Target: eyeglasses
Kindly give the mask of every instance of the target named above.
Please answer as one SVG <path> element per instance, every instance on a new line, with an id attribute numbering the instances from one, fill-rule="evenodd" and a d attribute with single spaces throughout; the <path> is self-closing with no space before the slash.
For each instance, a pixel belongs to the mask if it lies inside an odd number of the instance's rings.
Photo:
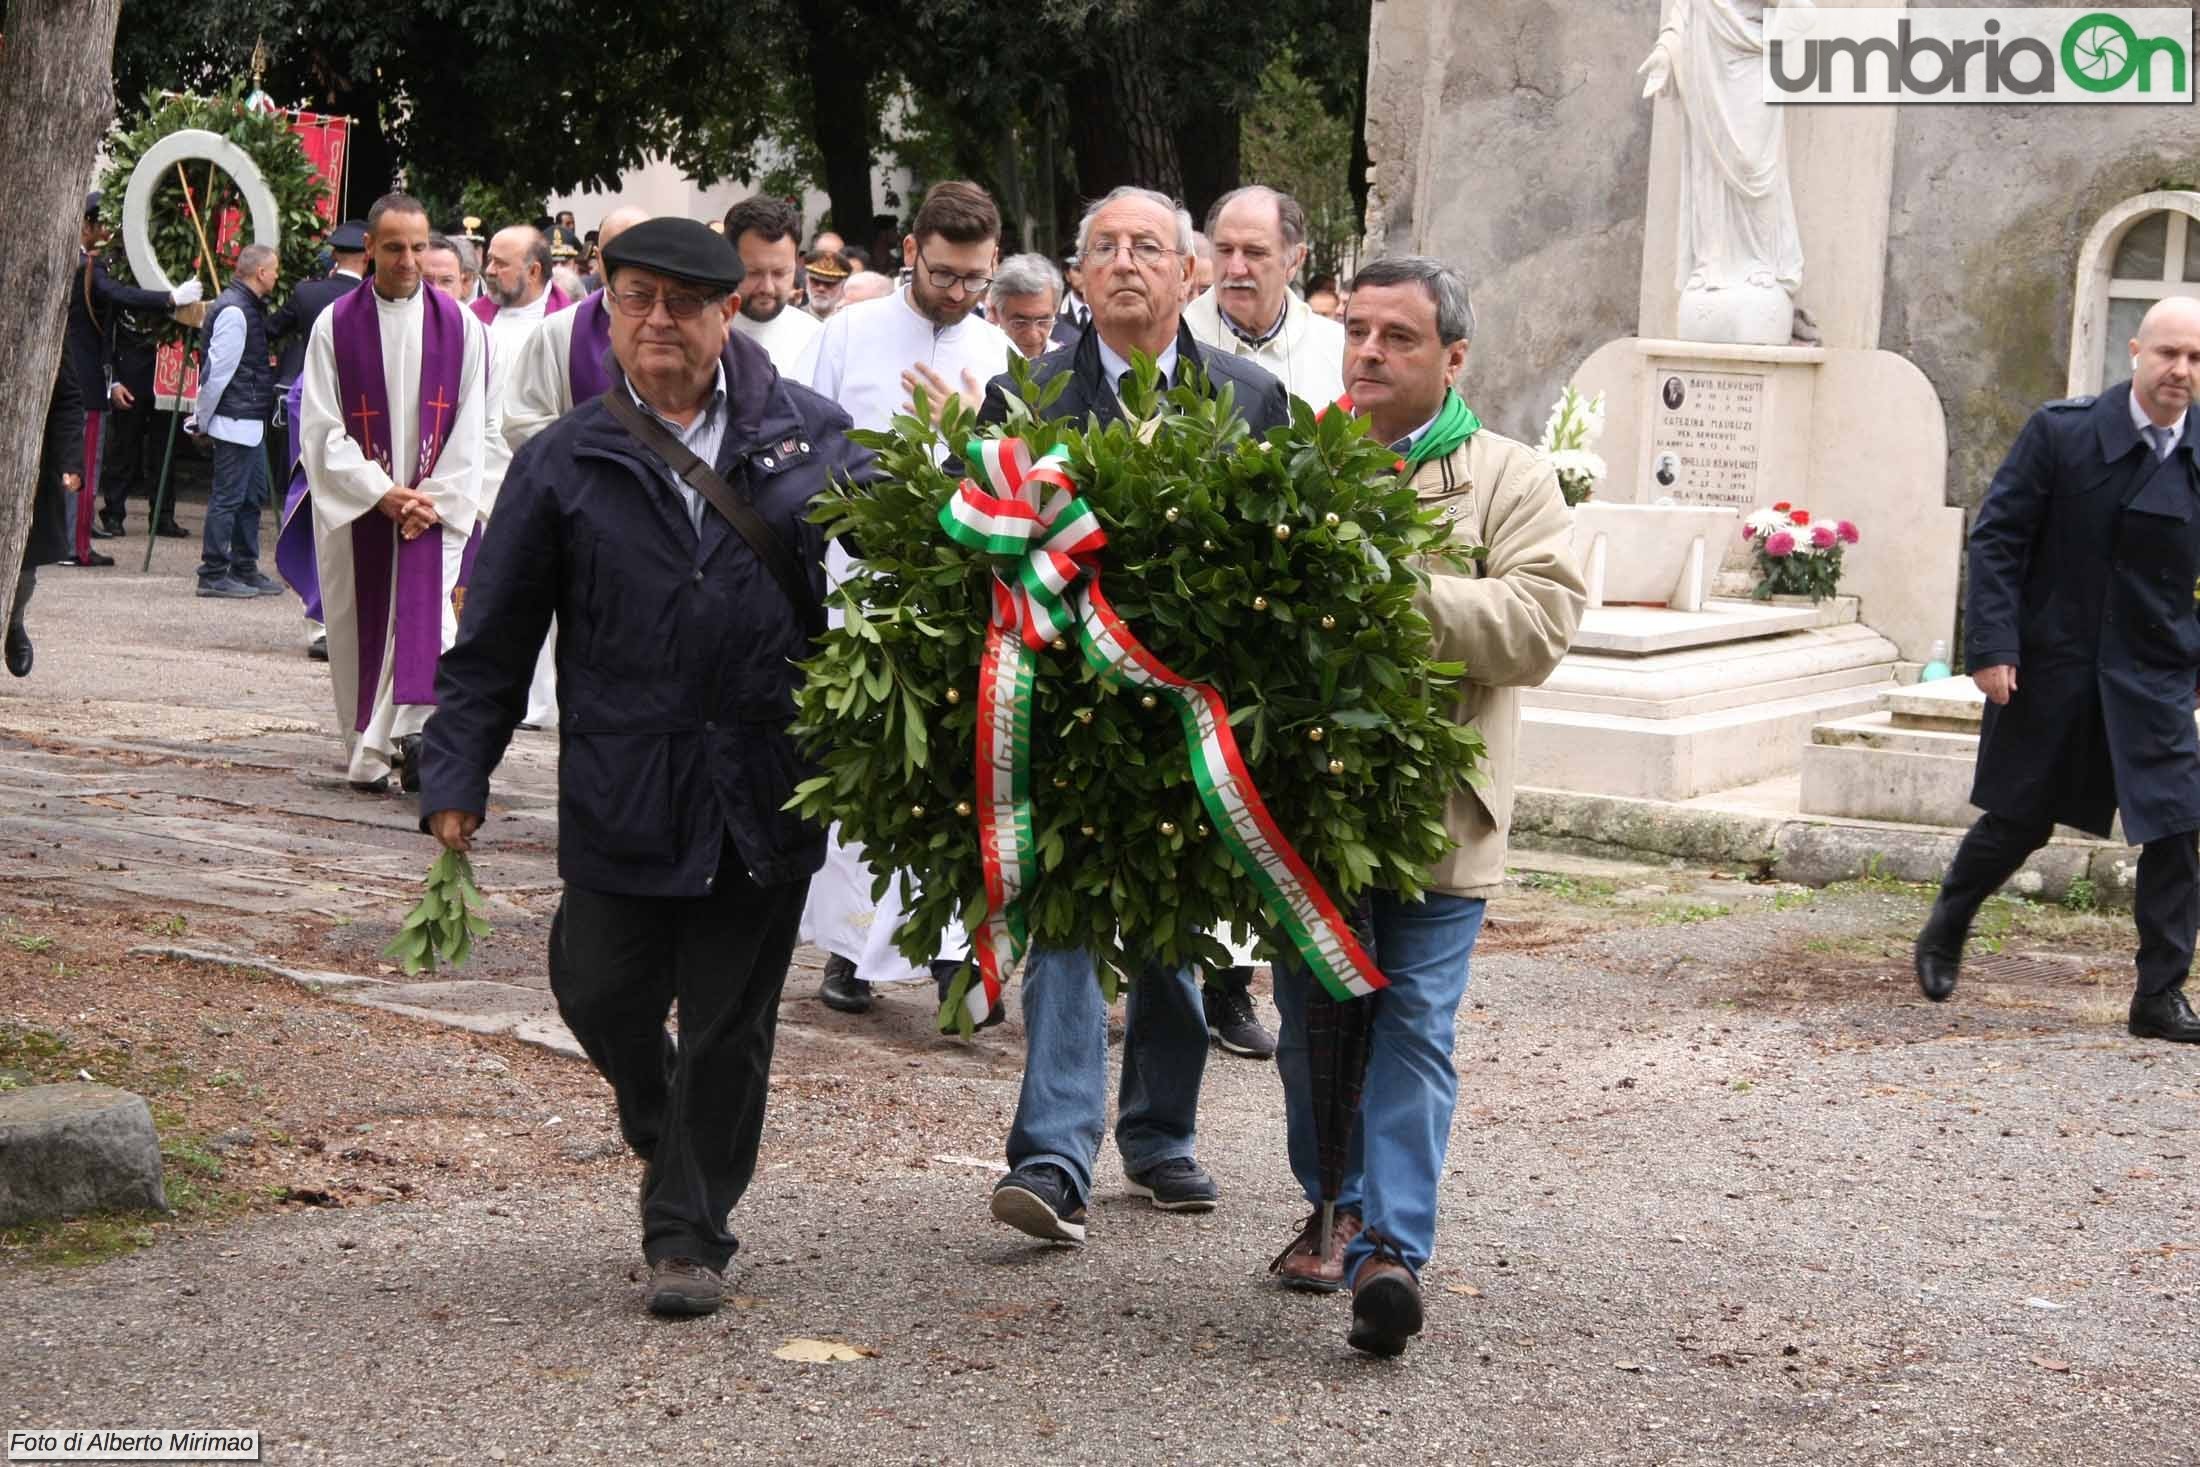
<path id="1" fill-rule="evenodd" d="M 1056 319 L 1053 314 L 1035 316 L 1009 315 L 1004 317 L 1001 323 L 1005 329 L 1016 330 L 1030 330 L 1051 329 Z"/>
<path id="2" fill-rule="evenodd" d="M 991 284 L 992 275 L 982 273 L 964 274 L 932 267 L 919 249 L 918 258 L 930 283 L 934 288 L 942 290 L 950 289 L 959 283 L 966 295 L 976 296 L 984 292 Z"/>
<path id="3" fill-rule="evenodd" d="M 1121 241 L 1107 240 L 1094 242 L 1083 251 L 1082 260 L 1087 267 L 1102 267 L 1112 262 L 1120 252 L 1127 250 L 1137 265 L 1148 268 L 1160 264 L 1165 258 L 1182 253 L 1150 239 L 1138 239 Z"/>
<path id="4" fill-rule="evenodd" d="M 717 297 L 704 294 L 685 292 L 659 292 L 635 289 L 610 292 L 609 297 L 625 317 L 639 320 L 648 318 L 661 301 L 670 317 L 677 321 L 693 320 Z"/>

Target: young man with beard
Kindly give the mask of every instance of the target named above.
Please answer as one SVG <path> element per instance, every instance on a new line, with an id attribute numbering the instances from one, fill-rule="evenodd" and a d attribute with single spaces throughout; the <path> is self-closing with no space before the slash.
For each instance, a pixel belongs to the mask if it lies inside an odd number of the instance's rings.
<path id="1" fill-rule="evenodd" d="M 755 196 L 733 205 L 723 218 L 723 235 L 734 246 L 744 265 L 741 307 L 732 329 L 761 345 L 781 373 L 802 380 L 802 366 L 823 328 L 818 320 L 793 304 L 799 261 L 800 214 L 793 206 L 775 198 Z"/>
<path id="2" fill-rule="evenodd" d="M 935 412 L 952 393 L 976 406 L 985 381 L 1006 369 L 1015 349 L 1004 332 L 975 314 L 998 265 L 999 213 L 987 192 L 973 183 L 948 180 L 926 194 L 901 253 L 912 273 L 908 284 L 880 299 L 845 305 L 823 326 L 808 384 L 840 405 L 858 429 L 884 430 L 923 387 Z M 824 870 L 813 884 L 804 927 L 811 941 L 831 953 L 819 994 L 826 1005 L 845 1012 L 864 1013 L 872 1002 L 871 984 L 920 981 L 929 975 L 943 991 L 968 946 L 959 932 L 947 935 L 947 955 L 927 969 L 912 966 L 892 945 L 903 916 L 899 881 L 874 905 L 872 876 L 857 847 L 841 846 L 836 827 Z M 828 554 L 828 572 L 838 579 L 847 563 L 836 545 Z"/>

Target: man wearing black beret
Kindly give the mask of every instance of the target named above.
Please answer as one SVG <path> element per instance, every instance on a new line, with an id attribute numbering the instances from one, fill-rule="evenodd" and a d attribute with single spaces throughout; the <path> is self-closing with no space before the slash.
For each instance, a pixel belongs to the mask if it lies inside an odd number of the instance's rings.
<path id="1" fill-rule="evenodd" d="M 870 478 L 873 458 L 846 438 L 850 420 L 831 402 L 780 376 L 761 348 L 730 330 L 744 268 L 731 243 L 695 221 L 661 217 L 633 225 L 604 250 L 616 381 L 527 442 L 513 460 L 473 574 L 458 639 L 439 664 L 436 712 L 425 729 L 423 825 L 451 850 L 467 850 L 487 808 L 490 777 L 524 711 L 538 647 L 556 616 L 562 902 L 551 931 L 550 982 L 566 1023 L 614 1090 L 623 1134 L 646 1163 L 641 1208 L 649 1310 L 664 1315 L 710 1314 L 719 1306 L 737 1241 L 726 1225 L 756 1166 L 779 995 L 811 876 L 823 860 L 824 832 L 781 808 L 810 769 L 790 737 L 797 669 L 823 625 L 822 536 L 806 517 L 810 501 L 835 477 Z M 664 1021 L 678 999 L 679 1044 L 668 1039 Z"/>

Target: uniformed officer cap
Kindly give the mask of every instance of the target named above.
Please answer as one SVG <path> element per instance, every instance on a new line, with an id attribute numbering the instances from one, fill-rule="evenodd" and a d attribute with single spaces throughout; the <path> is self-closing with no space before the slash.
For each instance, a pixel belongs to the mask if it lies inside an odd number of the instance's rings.
<path id="1" fill-rule="evenodd" d="M 328 245 L 331 250 L 349 253 L 362 252 L 367 249 L 367 232 L 363 221 L 347 220 L 336 226 L 328 235 Z"/>
<path id="2" fill-rule="evenodd" d="M 656 217 L 632 225 L 601 250 L 602 256 L 612 271 L 630 266 L 728 292 L 738 290 L 746 270 L 732 244 L 703 224 L 680 217 Z"/>

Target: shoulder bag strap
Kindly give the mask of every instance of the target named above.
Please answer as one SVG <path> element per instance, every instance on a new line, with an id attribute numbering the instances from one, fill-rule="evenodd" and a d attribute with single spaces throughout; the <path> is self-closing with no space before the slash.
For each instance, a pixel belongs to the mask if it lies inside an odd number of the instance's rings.
<path id="1" fill-rule="evenodd" d="M 770 571 L 795 610 L 804 630 L 813 640 L 822 636 L 826 626 L 824 611 L 788 545 L 756 511 L 719 473 L 635 404 L 624 382 L 615 382 L 602 399 L 613 417 L 693 488 L 737 530 Z"/>

